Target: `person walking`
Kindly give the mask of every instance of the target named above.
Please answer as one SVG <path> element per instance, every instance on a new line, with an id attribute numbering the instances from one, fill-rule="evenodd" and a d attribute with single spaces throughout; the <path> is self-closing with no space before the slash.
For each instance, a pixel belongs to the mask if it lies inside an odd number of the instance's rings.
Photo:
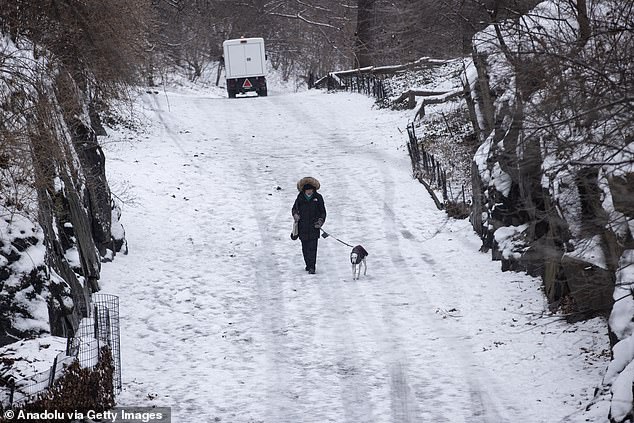
<path id="1" fill-rule="evenodd" d="M 320 235 L 320 230 L 326 219 L 326 211 L 323 198 L 317 191 L 320 187 L 319 181 L 312 177 L 304 177 L 298 182 L 297 186 L 299 193 L 293 205 L 292 212 L 293 217 L 298 226 L 298 235 L 302 245 L 302 252 L 306 267 L 305 268 L 309 274 L 315 274 L 315 270 L 318 242 Z"/>

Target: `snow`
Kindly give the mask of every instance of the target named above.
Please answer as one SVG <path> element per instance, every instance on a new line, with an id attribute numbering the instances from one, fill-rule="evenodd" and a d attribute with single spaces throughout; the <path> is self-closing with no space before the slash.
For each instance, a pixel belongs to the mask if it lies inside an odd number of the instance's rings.
<path id="1" fill-rule="evenodd" d="M 487 167 L 487 160 L 489 157 L 492 146 L 492 142 L 493 138 L 489 137 L 488 139 L 479 146 L 474 156 L 474 161 L 478 168 L 483 183 L 488 184 L 490 180 L 490 173 Z"/>
<path id="2" fill-rule="evenodd" d="M 22 402 L 40 393 L 48 387 L 53 363 L 57 357 L 57 364 L 55 370 L 54 379 L 58 379 L 65 372 L 65 368 L 72 363 L 74 357 L 66 356 L 66 338 L 51 336 L 47 336 L 28 340 L 22 340 L 4 347 L 0 348 L 0 378 L 7 380 L 14 379 L 16 388 L 13 397 L 14 404 Z M 9 389 L 0 389 L 0 405 L 8 406 L 10 394 Z"/>
<path id="3" fill-rule="evenodd" d="M 15 300 L 16 304 L 26 309 L 31 317 L 24 317 L 20 314 L 13 315 L 13 327 L 22 331 L 29 331 L 31 330 L 45 332 L 49 332 L 49 326 L 48 322 L 49 316 L 47 304 L 47 299 L 48 293 L 46 290 L 44 295 L 35 294 L 33 286 L 20 291 L 15 294 Z"/>
<path id="4" fill-rule="evenodd" d="M 612 403 L 610 409 L 610 416 L 616 421 L 623 421 L 630 412 L 632 407 L 633 398 L 632 383 L 634 379 L 634 362 L 630 362 L 624 370 L 617 376 L 612 388 Z"/>
<path id="5" fill-rule="evenodd" d="M 594 237 L 587 239 L 575 240 L 571 241 L 574 246 L 574 250 L 570 252 L 565 253 L 566 256 L 572 257 L 604 269 L 608 268 L 604 252 L 602 246 L 602 239 L 601 235 L 595 235 Z"/>
<path id="6" fill-rule="evenodd" d="M 111 229 L 111 233 L 113 238 L 118 240 L 123 239 L 124 239 L 125 235 L 125 233 L 124 229 L 122 225 L 118 219 L 115 219 L 115 214 L 114 212 L 112 216 Z"/>
<path id="7" fill-rule="evenodd" d="M 517 243 L 516 238 L 522 235 L 522 233 L 528 229 L 529 224 L 523 224 L 525 225 L 515 226 L 501 227 L 496 230 L 494 234 L 495 239 L 498 245 L 498 248 L 501 252 L 503 258 L 507 259 L 511 258 L 518 259 L 521 257 L 521 253 L 517 249 L 518 247 L 522 248 L 525 244 L 525 242 L 518 241 Z"/>
<path id="8" fill-rule="evenodd" d="M 73 246 L 65 251 L 64 256 L 68 263 L 71 267 L 80 269 L 81 267 L 81 263 L 79 251 L 77 247 Z"/>
<path id="9" fill-rule="evenodd" d="M 611 391 L 613 396 L 610 411 L 611 416 L 622 419 L 632 410 L 632 386 L 634 379 L 634 343 L 632 315 L 634 315 L 634 300 L 632 296 L 632 285 L 634 281 L 634 268 L 631 264 L 634 260 L 634 250 L 628 249 L 621 255 L 619 262 L 619 269 L 616 275 L 616 286 L 614 294 L 615 303 L 609 319 L 611 329 L 620 340 L 613 348 L 613 358 L 604 377 L 604 384 L 611 387 Z"/>
<path id="10" fill-rule="evenodd" d="M 2 239 L 0 248 L 5 255 L 19 253 L 19 258 L 11 263 L 1 255 L 0 266 L 6 266 L 11 272 L 4 280 L 0 281 L 0 287 L 9 292 L 14 292 L 14 306 L 18 306 L 23 311 L 12 315 L 13 325 L 16 329 L 24 331 L 49 332 L 49 317 L 47 305 L 48 292 L 45 288 L 39 295 L 35 293 L 34 287 L 24 284 L 22 279 L 37 269 L 45 265 L 46 246 L 43 241 L 44 237 L 42 227 L 25 216 L 15 214 L 9 217 L 0 220 L 0 235 Z M 36 245 L 30 245 L 20 252 L 16 246 L 19 241 L 21 245 L 27 241 Z"/>
<path id="11" fill-rule="evenodd" d="M 607 406 L 602 403 L 585 412 L 607 364 L 607 355 L 589 352 L 609 350 L 605 320 L 597 319 L 570 325 L 549 314 L 539 280 L 522 274 L 501 272 L 489 256 L 478 252 L 481 243 L 466 220 L 453 222 L 437 209 L 421 184 L 411 178 L 405 131 L 407 113 L 373 109 L 371 99 L 356 94 L 313 91 L 289 94 L 271 88 L 268 97 L 227 99 L 221 90 L 184 90 L 142 95 L 138 100 L 147 124 L 138 135 L 124 130 L 113 131 L 104 144 L 109 180 L 117 185 L 127 181 L 134 204 L 123 204 L 122 213 L 130 253 L 102 266 L 103 291 L 120 296 L 121 308 L 123 391 L 117 400 L 121 405 L 172 406 L 174 422 L 207 421 L 246 422 L 529 422 L 584 421 L 588 415 L 607 416 Z M 316 275 L 305 273 L 300 244 L 289 239 L 297 180 L 308 174 L 319 179 L 329 216 L 323 229 L 345 242 L 362 245 L 369 251 L 367 276 L 353 282 L 347 248 L 332 238 L 320 239 Z"/>
<path id="12" fill-rule="evenodd" d="M 626 264 L 634 262 L 634 250 L 630 249 L 624 252 L 620 258 L 619 263 L 619 270 L 616 276 L 616 285 L 613 297 L 615 301 L 609 322 L 611 329 L 620 340 L 634 335 L 634 324 L 631 319 L 634 314 L 634 299 L 632 296 L 632 291 L 634 280 L 634 267 Z"/>
<path id="13" fill-rule="evenodd" d="M 5 372 L 6 368 L 1 368 L 0 374 L 5 380 L 11 377 L 18 379 L 48 370 L 51 366 L 55 357 L 66 350 L 66 338 L 51 336 L 45 336 L 39 338 L 28 340 L 22 340 L 4 347 L 0 348 L 0 356 L 7 362 L 14 360 L 16 361 L 10 365 L 10 373 Z"/>
<path id="14" fill-rule="evenodd" d="M 491 183 L 496 189 L 499 192 L 506 197 L 508 197 L 510 190 L 512 186 L 512 179 L 510 175 L 501 169 L 499 162 L 496 162 L 491 173 Z"/>
<path id="15" fill-rule="evenodd" d="M 578 238 L 582 236 L 581 218 L 582 214 L 581 209 L 581 201 L 575 178 L 577 176 L 572 172 L 563 170 L 556 173 L 553 179 L 552 193 L 559 206 L 559 210 L 567 223 L 573 238 Z"/>
<path id="16" fill-rule="evenodd" d="M 39 243 L 37 245 L 29 246 L 21 255 L 20 259 L 9 266 L 14 272 L 19 273 L 26 273 L 30 272 L 34 268 L 44 264 L 44 260 L 46 252 L 45 244 Z"/>

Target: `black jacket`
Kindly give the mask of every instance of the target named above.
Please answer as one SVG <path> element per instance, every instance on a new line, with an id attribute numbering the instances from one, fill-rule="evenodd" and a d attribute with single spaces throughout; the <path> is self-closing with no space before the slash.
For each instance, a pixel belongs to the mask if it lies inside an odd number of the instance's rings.
<path id="1" fill-rule="evenodd" d="M 292 214 L 298 214 L 300 217 L 298 224 L 298 231 L 300 240 L 317 239 L 320 235 L 320 229 L 314 227 L 319 220 L 322 225 L 326 218 L 326 211 L 323 198 L 318 192 L 314 192 L 310 200 L 306 199 L 304 192 L 300 192 L 298 195 L 292 208 Z"/>

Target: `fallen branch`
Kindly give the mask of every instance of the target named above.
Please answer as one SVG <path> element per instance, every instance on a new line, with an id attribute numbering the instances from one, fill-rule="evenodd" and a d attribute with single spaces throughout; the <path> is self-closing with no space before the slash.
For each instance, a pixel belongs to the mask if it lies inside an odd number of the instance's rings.
<path id="1" fill-rule="evenodd" d="M 332 72 L 316 81 L 314 86 L 318 87 L 330 77 L 340 77 L 352 75 L 363 75 L 367 74 L 376 75 L 385 75 L 394 74 L 406 70 L 410 70 L 435 66 L 441 66 L 455 61 L 459 59 L 444 60 L 440 59 L 432 59 L 428 57 L 423 57 L 415 61 L 400 65 L 378 66 L 380 67 L 371 66 L 340 71 Z M 289 17 L 297 17 L 295 16 L 286 16 Z"/>
<path id="2" fill-rule="evenodd" d="M 426 189 L 432 198 L 438 210 L 444 210 L 444 204 L 440 201 L 436 195 L 436 194 L 429 183 L 424 180 L 422 172 L 416 172 L 415 176 L 418 180 Z"/>
<path id="3" fill-rule="evenodd" d="M 444 95 L 450 93 L 446 91 L 437 91 L 415 90 L 411 90 L 411 89 L 404 92 L 397 98 L 392 102 L 395 104 L 399 103 L 407 99 L 408 101 L 407 105 L 409 109 L 413 109 L 416 105 L 415 97 L 417 96 L 440 97 Z"/>
<path id="4" fill-rule="evenodd" d="M 425 116 L 425 106 L 432 104 L 440 104 L 448 101 L 460 95 L 464 94 L 464 89 L 458 89 L 458 90 L 447 92 L 443 94 L 429 97 L 424 99 L 423 100 L 416 114 L 414 119 L 421 118 Z"/>

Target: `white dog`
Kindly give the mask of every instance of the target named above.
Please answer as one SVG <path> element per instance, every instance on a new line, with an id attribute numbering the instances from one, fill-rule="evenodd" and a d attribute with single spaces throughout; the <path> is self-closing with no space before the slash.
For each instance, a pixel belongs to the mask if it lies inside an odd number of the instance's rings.
<path id="1" fill-rule="evenodd" d="M 350 255 L 350 259 L 352 267 L 353 280 L 359 279 L 361 270 L 361 263 L 364 267 L 364 275 L 366 275 L 367 268 L 366 259 L 368 252 L 360 245 L 356 245 L 358 246 L 353 247 L 352 251 Z"/>

